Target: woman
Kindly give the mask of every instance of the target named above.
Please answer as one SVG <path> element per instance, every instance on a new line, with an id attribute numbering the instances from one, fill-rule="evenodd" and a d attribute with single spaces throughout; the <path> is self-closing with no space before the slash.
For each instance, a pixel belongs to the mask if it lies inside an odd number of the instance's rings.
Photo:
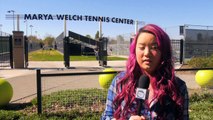
<path id="1" fill-rule="evenodd" d="M 113 80 L 108 92 L 108 95 L 106 104 L 106 108 L 102 115 L 101 119 L 128 120 L 143 120 L 148 119 L 153 120 L 158 119 L 162 120 L 169 119 L 169 120 L 174 119 L 188 119 L 188 95 L 187 88 L 184 81 L 175 76 L 172 56 L 172 52 L 170 40 L 168 36 L 161 28 L 156 25 L 152 24 L 148 24 L 139 30 L 132 43 L 131 42 L 129 58 L 127 62 L 126 71 L 118 74 Z M 143 103 L 143 107 L 141 111 L 140 110 L 141 115 L 137 115 L 137 107 L 139 103 L 136 98 L 135 94 L 138 80 L 141 75 L 145 75 L 149 77 L 150 83 L 148 88 L 149 92 L 148 98 Z"/>

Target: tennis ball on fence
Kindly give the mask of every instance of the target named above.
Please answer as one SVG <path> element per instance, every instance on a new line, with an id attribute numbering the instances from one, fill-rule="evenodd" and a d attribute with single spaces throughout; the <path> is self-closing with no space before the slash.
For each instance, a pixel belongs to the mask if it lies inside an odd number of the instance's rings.
<path id="1" fill-rule="evenodd" d="M 202 87 L 212 87 L 213 85 L 213 70 L 200 70 L 196 73 L 195 78 L 195 79 L 198 85 L 200 85 Z"/>
<path id="2" fill-rule="evenodd" d="M 0 106 L 4 106 L 4 105 L 8 104 L 11 99 L 13 95 L 13 89 L 10 83 L 2 78 L 0 78 Z"/>
<path id="3" fill-rule="evenodd" d="M 116 73 L 111 73 L 113 74 L 100 74 L 99 77 L 99 83 L 102 88 L 108 89 L 113 79 L 116 75 Z M 116 71 L 112 68 L 107 68 L 102 71 L 104 72 L 114 72 Z"/>

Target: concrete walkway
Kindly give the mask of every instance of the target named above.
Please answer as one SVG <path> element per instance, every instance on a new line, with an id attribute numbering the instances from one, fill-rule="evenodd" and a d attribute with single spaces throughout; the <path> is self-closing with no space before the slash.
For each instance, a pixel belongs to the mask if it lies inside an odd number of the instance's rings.
<path id="1" fill-rule="evenodd" d="M 70 62 L 70 69 L 65 68 L 62 61 L 56 62 L 45 62 L 41 61 L 43 62 L 29 62 L 29 64 L 28 69 L 10 69 L 6 68 L 0 70 L 0 77 L 2 77 L 6 79 L 10 82 L 13 87 L 14 94 L 12 99 L 11 102 L 17 103 L 29 102 L 32 98 L 36 97 L 36 69 L 40 68 L 42 73 L 63 73 L 84 72 L 101 71 L 105 68 L 100 66 L 99 67 L 98 61 L 82 61 Z M 42 78 L 42 90 L 47 94 L 55 91 L 68 89 L 89 88 L 101 88 L 98 81 L 98 75 L 88 75 L 86 76 L 75 76 L 53 77 L 48 77 Z M 177 74 L 177 76 L 184 80 L 186 83 L 188 88 L 194 89 L 201 88 L 196 84 L 195 79 L 195 75 L 193 74 Z M 109 65 L 106 67 L 111 67 L 118 71 L 125 70 L 125 67 L 126 61 L 108 61 L 107 65 Z M 175 67 L 178 68 L 182 65 L 176 64 Z"/>

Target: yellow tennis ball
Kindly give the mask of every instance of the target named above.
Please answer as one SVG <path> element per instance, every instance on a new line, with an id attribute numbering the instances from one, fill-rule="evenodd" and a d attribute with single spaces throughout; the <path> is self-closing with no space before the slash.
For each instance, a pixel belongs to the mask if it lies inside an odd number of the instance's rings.
<path id="1" fill-rule="evenodd" d="M 116 75 L 116 73 L 112 74 L 100 74 L 99 77 L 99 83 L 102 88 L 107 89 L 108 89 L 113 79 Z M 104 72 L 114 72 L 116 71 L 112 68 L 107 68 L 102 71 Z"/>
<path id="2" fill-rule="evenodd" d="M 2 78 L 0 78 L 0 106 L 4 106 L 4 105 L 8 104 L 11 99 L 13 95 L 13 89 L 10 83 Z"/>
<path id="3" fill-rule="evenodd" d="M 200 85 L 202 87 L 212 87 L 213 85 L 213 70 L 200 70 L 196 73 L 195 78 L 195 79 L 198 85 Z"/>

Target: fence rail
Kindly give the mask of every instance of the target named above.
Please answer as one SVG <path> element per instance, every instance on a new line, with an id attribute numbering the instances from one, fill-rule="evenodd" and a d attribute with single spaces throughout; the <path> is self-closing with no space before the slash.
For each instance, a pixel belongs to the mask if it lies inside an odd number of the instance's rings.
<path id="1" fill-rule="evenodd" d="M 45 77 L 49 77 L 64 76 L 76 76 L 91 75 L 109 74 L 116 74 L 122 71 L 103 72 L 83 72 L 67 73 L 41 73 L 41 70 L 39 69 L 36 70 L 37 84 L 37 101 L 38 103 L 37 108 L 37 112 L 38 114 L 42 114 L 42 78 Z M 187 69 L 175 69 L 175 71 L 190 71 L 205 70 L 213 70 L 213 68 L 189 68 Z"/>

